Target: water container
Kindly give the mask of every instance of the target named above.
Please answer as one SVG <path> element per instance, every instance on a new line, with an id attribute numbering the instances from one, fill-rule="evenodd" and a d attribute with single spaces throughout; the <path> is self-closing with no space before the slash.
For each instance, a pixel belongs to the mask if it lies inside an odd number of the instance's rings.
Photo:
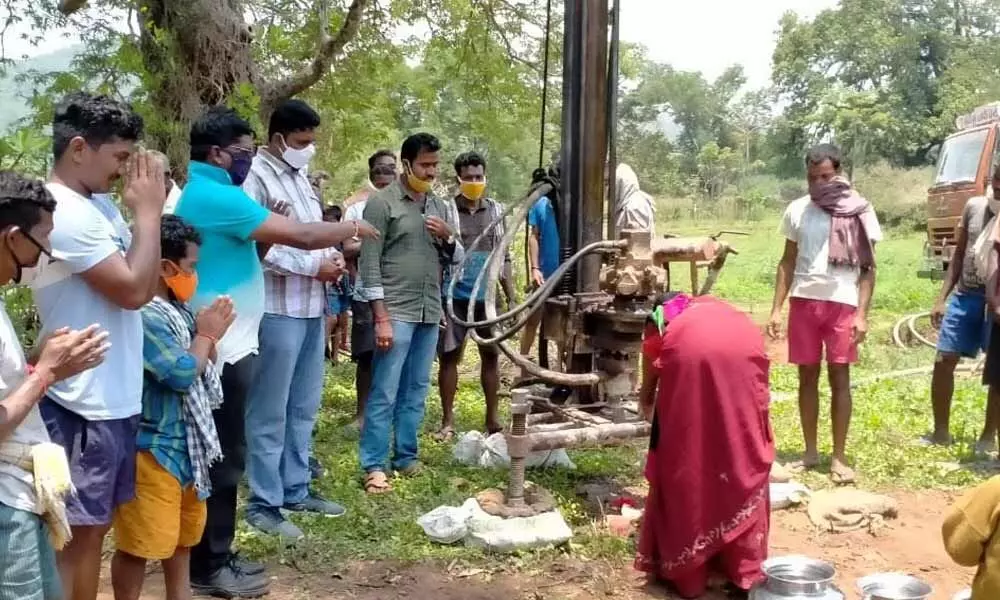
<path id="1" fill-rule="evenodd" d="M 844 600 L 845 596 L 833 583 L 836 571 L 831 564 L 804 556 L 786 556 L 769 559 L 762 565 L 766 579 L 751 590 L 749 596 L 750 600 Z"/>
<path id="2" fill-rule="evenodd" d="M 901 573 L 878 573 L 859 579 L 857 584 L 862 600 L 927 600 L 933 592 L 933 588 L 925 582 L 913 576 Z"/>

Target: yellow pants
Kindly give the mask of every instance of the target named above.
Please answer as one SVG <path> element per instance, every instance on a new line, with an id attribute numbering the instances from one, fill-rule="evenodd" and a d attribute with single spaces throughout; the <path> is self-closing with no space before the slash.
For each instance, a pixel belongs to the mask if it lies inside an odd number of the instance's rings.
<path id="1" fill-rule="evenodd" d="M 207 510 L 205 502 L 199 500 L 193 485 L 182 488 L 178 480 L 160 465 L 153 455 L 144 451 L 139 451 L 136 464 L 136 496 L 132 501 L 119 507 L 114 518 L 114 530 L 117 549 L 137 557 L 152 560 L 164 560 L 173 556 L 177 547 L 193 547 L 200 542 L 206 523 Z"/>

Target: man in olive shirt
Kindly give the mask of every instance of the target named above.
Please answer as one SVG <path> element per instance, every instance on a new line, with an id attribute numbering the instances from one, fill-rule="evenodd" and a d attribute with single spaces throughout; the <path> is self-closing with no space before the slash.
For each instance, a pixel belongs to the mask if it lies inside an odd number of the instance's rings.
<path id="1" fill-rule="evenodd" d="M 359 274 L 364 286 L 360 293 L 370 303 L 375 323 L 376 350 L 373 361 L 372 385 L 365 409 L 360 446 L 360 462 L 365 474 L 365 490 L 372 494 L 390 492 L 387 478 L 390 441 L 394 450 L 391 468 L 405 475 L 415 474 L 421 466 L 417 460 L 418 440 L 442 314 L 440 266 L 444 262 L 453 262 L 459 247 L 453 235 L 455 228 L 446 221 L 449 212 L 446 204 L 430 192 L 437 173 L 441 143 L 432 135 L 420 133 L 405 139 L 401 149 L 403 172 L 399 179 L 369 198 L 363 216 L 382 234 L 379 240 L 366 240 L 362 246 L 359 261 Z"/>

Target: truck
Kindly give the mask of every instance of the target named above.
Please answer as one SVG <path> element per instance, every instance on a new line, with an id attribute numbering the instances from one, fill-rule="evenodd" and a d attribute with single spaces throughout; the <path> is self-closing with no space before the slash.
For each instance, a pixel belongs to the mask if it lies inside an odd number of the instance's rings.
<path id="1" fill-rule="evenodd" d="M 972 197 L 985 194 L 1000 157 L 1000 102 L 995 102 L 977 108 L 971 112 L 956 119 L 956 132 L 947 138 L 941 146 L 936 166 L 934 182 L 928 191 L 927 204 L 927 237 L 924 249 L 924 268 L 917 273 L 919 277 L 935 280 L 942 280 L 953 257 L 957 230 L 965 204 Z"/>

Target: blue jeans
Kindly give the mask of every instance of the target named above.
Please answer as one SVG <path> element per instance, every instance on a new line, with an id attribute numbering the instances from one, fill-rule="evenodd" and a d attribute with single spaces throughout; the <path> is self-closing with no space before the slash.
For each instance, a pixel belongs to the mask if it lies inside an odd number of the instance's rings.
<path id="1" fill-rule="evenodd" d="M 374 353 L 371 390 L 365 407 L 364 421 L 360 442 L 360 460 L 362 469 L 366 472 L 387 470 L 390 441 L 390 429 L 394 435 L 392 469 L 404 469 L 417 460 L 418 435 L 424 415 L 425 403 L 430 381 L 430 372 L 436 352 L 439 330 L 438 323 L 412 323 L 392 320 L 393 346 L 387 351 L 378 350 Z"/>
<path id="2" fill-rule="evenodd" d="M 308 460 L 312 434 L 321 401 L 324 378 L 325 323 L 323 318 L 295 318 L 272 314 L 264 314 L 259 333 L 259 363 L 254 383 L 249 392 L 246 408 L 247 473 L 250 491 L 248 511 L 267 507 L 278 508 L 284 505 L 302 502 L 307 497 L 310 478 Z"/>

